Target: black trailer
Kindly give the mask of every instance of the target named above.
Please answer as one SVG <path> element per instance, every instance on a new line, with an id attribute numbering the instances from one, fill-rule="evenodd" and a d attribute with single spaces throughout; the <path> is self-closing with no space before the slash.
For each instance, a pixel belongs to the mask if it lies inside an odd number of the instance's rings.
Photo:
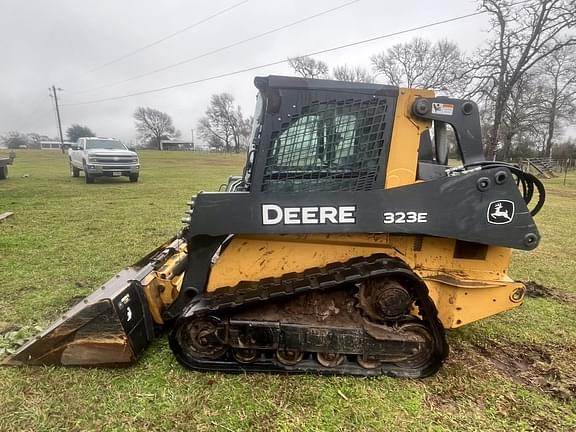
<path id="1" fill-rule="evenodd" d="M 5 157 L 1 156 L 0 159 L 0 180 L 5 179 L 7 178 L 8 172 L 8 165 L 12 165 L 14 158 L 15 160 L 15 154 L 11 153 L 9 157 Z"/>

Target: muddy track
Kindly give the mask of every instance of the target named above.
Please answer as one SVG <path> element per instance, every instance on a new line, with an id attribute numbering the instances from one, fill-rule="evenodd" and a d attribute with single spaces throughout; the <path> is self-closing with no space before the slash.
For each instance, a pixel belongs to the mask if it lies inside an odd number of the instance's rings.
<path id="1" fill-rule="evenodd" d="M 555 399 L 568 402 L 576 401 L 576 371 L 574 367 L 574 359 L 576 355 L 576 346 L 557 346 L 487 340 L 480 343 L 476 342 L 453 345 L 451 360 L 457 363 L 465 363 L 483 374 L 489 374 L 495 372 L 515 382 L 538 390 L 549 395 Z"/>
<path id="2" fill-rule="evenodd" d="M 519 281 L 526 286 L 527 290 L 526 297 L 537 298 L 549 298 L 558 302 L 568 304 L 576 304 L 576 293 L 569 292 L 553 287 L 549 287 L 538 283 L 534 281 Z"/>

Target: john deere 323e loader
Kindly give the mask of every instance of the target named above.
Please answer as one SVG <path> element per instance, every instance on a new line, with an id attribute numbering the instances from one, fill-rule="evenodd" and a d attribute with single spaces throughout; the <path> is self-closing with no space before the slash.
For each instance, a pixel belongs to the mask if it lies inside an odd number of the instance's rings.
<path id="1" fill-rule="evenodd" d="M 437 372 L 448 353 L 445 331 L 520 306 L 526 289 L 507 275 L 512 249 L 533 250 L 541 240 L 532 216 L 544 205 L 544 188 L 535 177 L 509 164 L 485 160 L 477 105 L 470 101 L 434 96 L 434 92 L 379 85 L 271 76 L 254 80 L 259 92 L 249 152 L 243 175 L 230 177 L 225 192 L 199 193 L 191 200 L 182 231 L 173 239 L 118 274 L 6 360 L 4 365 L 44 364 L 113 366 L 132 363 L 162 328 L 169 330 L 171 349 L 182 364 L 197 371 L 306 373 L 423 377 Z M 452 129 L 460 165 L 449 168 L 447 128 Z"/>

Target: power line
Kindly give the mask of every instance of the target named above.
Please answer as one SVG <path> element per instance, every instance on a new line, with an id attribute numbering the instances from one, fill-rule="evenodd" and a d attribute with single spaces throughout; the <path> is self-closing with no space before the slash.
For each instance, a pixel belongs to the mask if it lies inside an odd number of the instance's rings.
<path id="1" fill-rule="evenodd" d="M 248 0 L 243 0 L 235 4 L 216 13 L 198 21 L 190 25 L 161 38 L 110 61 L 102 64 L 88 71 L 87 74 L 91 73 L 121 61 L 147 49 L 157 45 L 173 37 L 196 27 L 228 12 L 248 2 Z"/>
<path id="2" fill-rule="evenodd" d="M 208 77 L 157 88 L 153 89 L 136 92 L 118 96 L 103 98 L 89 101 L 63 104 L 68 106 L 85 105 L 117 100 L 147 94 L 160 92 L 172 89 L 191 85 L 239 74 L 246 72 L 282 64 L 288 62 L 288 59 L 283 59 L 255 66 L 245 68 Z M 485 10 L 476 12 L 423 25 L 391 33 L 338 46 L 301 55 L 304 56 L 313 56 L 343 49 L 368 43 L 379 40 L 444 24 L 457 21 L 486 13 Z"/>
<path id="3" fill-rule="evenodd" d="M 293 22 L 259 34 L 201 54 L 193 57 L 188 58 L 172 64 L 147 72 L 122 80 L 86 90 L 75 92 L 78 93 L 85 93 L 95 91 L 129 82 L 138 79 L 174 68 L 194 61 L 217 53 L 233 47 L 241 45 L 288 28 L 327 14 L 351 5 L 360 1 L 361 0 L 353 0 L 339 6 L 331 8 L 295 21 Z"/>

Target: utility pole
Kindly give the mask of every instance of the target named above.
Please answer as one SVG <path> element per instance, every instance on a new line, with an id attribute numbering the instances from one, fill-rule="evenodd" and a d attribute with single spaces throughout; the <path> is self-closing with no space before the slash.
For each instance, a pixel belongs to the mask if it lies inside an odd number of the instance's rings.
<path id="1" fill-rule="evenodd" d="M 63 148 L 64 143 L 63 138 L 61 122 L 59 107 L 57 96 L 57 90 L 59 91 L 63 90 L 61 88 L 55 89 L 57 88 L 53 85 L 49 90 L 51 90 L 54 98 L 58 124 L 60 140 L 61 142 L 61 148 Z"/>

